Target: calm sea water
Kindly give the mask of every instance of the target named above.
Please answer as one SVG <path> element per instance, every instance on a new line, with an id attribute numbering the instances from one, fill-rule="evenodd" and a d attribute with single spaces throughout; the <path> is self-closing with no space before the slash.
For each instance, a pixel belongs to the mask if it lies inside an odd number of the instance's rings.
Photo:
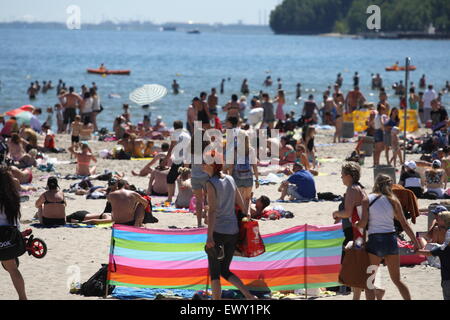
<path id="1" fill-rule="evenodd" d="M 66 30 L 29 30 L 1 29 L 0 34 L 0 113 L 30 103 L 26 93 L 29 83 L 36 80 L 51 80 L 56 87 L 58 79 L 63 79 L 68 86 L 75 86 L 78 90 L 82 84 L 97 83 L 105 111 L 98 118 L 101 127 L 111 128 L 113 117 L 120 112 L 122 103 L 130 102 L 127 97 L 131 91 L 144 84 L 158 83 L 169 89 L 174 78 L 179 82 L 183 93 L 176 96 L 171 94 L 151 106 L 152 117 L 162 115 L 167 124 L 177 119 L 185 120 L 186 109 L 192 98 L 202 91 L 210 91 L 211 87 L 218 87 L 222 78 L 232 78 L 225 84 L 225 94 L 219 97 L 219 104 L 225 104 L 232 93 L 239 93 L 241 82 L 246 77 L 249 81 L 251 93 L 258 93 L 266 76 L 270 74 L 274 80 L 281 76 L 287 96 L 286 111 L 293 110 L 300 112 L 301 108 L 295 102 L 295 84 L 300 81 L 303 86 L 303 96 L 313 92 L 320 101 L 322 92 L 333 83 L 338 72 L 343 73 L 345 92 L 351 87 L 353 73 L 358 70 L 361 76 L 360 87 L 370 101 L 377 102 L 377 93 L 370 91 L 370 73 L 380 73 L 384 79 L 386 87 L 390 87 L 394 82 L 404 80 L 404 73 L 387 73 L 383 69 L 399 60 L 402 64 L 406 56 L 410 56 L 417 69 L 411 76 L 416 85 L 421 75 L 426 74 L 429 81 L 440 90 L 450 78 L 450 41 L 406 40 L 362 40 L 307 36 L 289 36 L 205 33 L 198 35 L 192 35 L 179 32 L 153 32 Z M 103 62 L 110 69 L 132 69 L 132 76 L 103 76 L 86 74 L 86 68 L 96 68 Z M 56 95 L 54 90 L 44 94 L 39 94 L 33 105 L 44 108 L 56 104 Z M 132 114 L 135 122 L 148 112 L 134 105 Z M 121 99 L 109 99 L 108 94 L 120 94 Z M 391 96 L 391 104 L 397 105 L 399 98 Z M 450 100 L 448 93 L 443 99 L 448 107 Z M 275 84 L 269 91 L 273 96 L 276 90 Z"/>

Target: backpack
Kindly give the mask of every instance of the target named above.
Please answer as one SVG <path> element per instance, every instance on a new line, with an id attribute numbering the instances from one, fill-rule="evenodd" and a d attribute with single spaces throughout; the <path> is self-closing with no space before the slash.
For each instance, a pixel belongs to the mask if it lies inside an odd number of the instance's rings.
<path id="1" fill-rule="evenodd" d="M 102 263 L 102 267 L 88 280 L 82 284 L 80 289 L 79 294 L 84 296 L 91 297 L 91 296 L 102 297 L 105 295 L 107 276 L 108 265 Z M 112 294 L 113 290 L 114 290 L 115 286 L 109 286 L 108 291 L 108 295 Z"/>

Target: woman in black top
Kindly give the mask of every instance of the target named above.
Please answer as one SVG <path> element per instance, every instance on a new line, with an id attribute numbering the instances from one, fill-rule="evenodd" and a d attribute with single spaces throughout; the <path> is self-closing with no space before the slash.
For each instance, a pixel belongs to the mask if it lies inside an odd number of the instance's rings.
<path id="1" fill-rule="evenodd" d="M 65 209 L 66 205 L 64 194 L 61 190 L 59 190 L 58 182 L 56 177 L 49 177 L 47 183 L 48 191 L 44 192 L 39 198 L 36 202 L 36 208 L 38 208 L 38 215 L 41 223 L 47 226 L 58 225 L 65 225 L 66 221 Z"/>
<path id="2" fill-rule="evenodd" d="M 8 232 L 13 226 L 19 228 L 20 210 L 20 197 L 17 189 L 13 187 L 15 184 L 14 180 L 7 167 L 1 165 L 0 170 L 0 235 L 1 237 L 3 232 Z M 3 268 L 9 273 L 14 286 L 19 296 L 19 300 L 27 300 L 24 280 L 19 270 L 15 259 L 1 261 Z"/>

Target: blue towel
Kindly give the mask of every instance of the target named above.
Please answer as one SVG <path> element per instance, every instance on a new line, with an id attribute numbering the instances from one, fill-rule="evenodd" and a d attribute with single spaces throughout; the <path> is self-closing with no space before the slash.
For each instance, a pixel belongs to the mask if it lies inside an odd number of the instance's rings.
<path id="1" fill-rule="evenodd" d="M 145 288 L 140 288 L 118 287 L 116 286 L 111 295 L 115 298 L 123 300 L 142 299 L 149 299 L 154 300 L 158 295 L 167 296 L 178 296 L 184 299 L 191 299 L 197 293 L 204 295 L 201 291 L 194 290 L 180 289 L 175 289 L 171 290 L 167 289 Z M 244 298 L 240 291 L 236 290 L 222 290 L 222 298 L 229 299 L 242 299 Z M 251 293 L 259 298 L 266 299 L 270 299 L 270 291 L 262 292 L 264 291 L 251 291 Z"/>
<path id="2" fill-rule="evenodd" d="M 191 299 L 197 291 L 195 290 L 188 290 L 176 289 L 170 290 L 166 289 L 144 288 L 138 288 L 118 287 L 116 286 L 112 294 L 113 297 L 119 299 L 123 300 L 142 299 L 142 298 L 146 299 L 150 299 L 154 300 L 157 295 L 169 296 L 175 296 L 173 295 L 179 296 L 185 299 Z"/>

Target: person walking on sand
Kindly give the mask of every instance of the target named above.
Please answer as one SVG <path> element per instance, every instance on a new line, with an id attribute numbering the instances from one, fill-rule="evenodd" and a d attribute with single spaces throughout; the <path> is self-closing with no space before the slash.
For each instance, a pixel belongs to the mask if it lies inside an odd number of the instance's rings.
<path id="1" fill-rule="evenodd" d="M 88 144 L 84 143 L 81 146 L 81 151 L 76 151 L 75 149 L 77 145 L 68 147 L 68 151 L 77 159 L 76 175 L 83 176 L 89 176 L 95 174 L 96 166 L 90 168 L 90 161 L 98 162 L 96 158 L 93 154 Z"/>
<path id="2" fill-rule="evenodd" d="M 415 250 L 421 250 L 422 248 L 413 231 L 405 218 L 402 207 L 399 201 L 392 191 L 393 180 L 388 176 L 381 173 L 376 179 L 372 194 L 369 195 L 370 208 L 363 211 L 361 219 L 356 225 L 357 228 L 365 229 L 368 225 L 368 241 L 366 245 L 366 250 L 369 256 L 370 265 L 378 267 L 380 263 L 384 260 L 388 268 L 391 280 L 397 287 L 404 300 L 411 300 L 411 296 L 408 288 L 401 279 L 400 270 L 400 258 L 396 232 L 395 233 L 394 219 L 400 222 L 401 226 L 413 243 Z M 366 298 L 373 300 L 375 295 L 373 289 L 367 291 L 373 293 Z"/>
<path id="3" fill-rule="evenodd" d="M 11 228 L 15 232 L 20 232 L 20 224 L 19 220 L 21 216 L 20 207 L 20 196 L 18 190 L 10 186 L 16 185 L 13 178 L 6 166 L 1 166 L 0 169 L 0 239 L 4 239 L 4 237 L 11 232 Z M 10 277 L 20 300 L 27 300 L 25 288 L 25 282 L 16 262 L 17 256 L 11 256 L 3 258 L 0 255 L 0 260 L 3 267 L 10 275 Z"/>
<path id="4" fill-rule="evenodd" d="M 221 284 L 220 277 L 222 277 L 240 290 L 246 299 L 253 300 L 257 299 L 249 291 L 240 279 L 230 271 L 229 267 L 232 261 L 239 235 L 238 220 L 235 211 L 236 206 L 240 207 L 246 217 L 248 214 L 248 207 L 245 205 L 241 196 L 232 177 L 222 173 L 222 164 L 213 163 L 211 164 L 203 164 L 202 169 L 210 178 L 206 184 L 209 208 L 208 211 L 208 224 L 207 239 L 205 249 L 208 256 L 208 260 L 209 272 L 211 280 L 212 296 L 213 300 L 221 300 Z M 211 152 L 209 156 L 216 159 L 220 155 Z"/>
<path id="5" fill-rule="evenodd" d="M 342 222 L 342 226 L 345 238 L 343 244 L 344 249 L 351 241 L 357 243 L 362 241 L 363 234 L 360 229 L 355 228 L 353 224 L 361 219 L 362 214 L 368 210 L 369 204 L 369 199 L 363 186 L 360 184 L 361 170 L 360 166 L 356 163 L 352 162 L 347 162 L 342 166 L 341 173 L 341 178 L 343 183 L 347 188 L 346 192 L 344 196 L 343 206 L 340 206 L 339 210 L 333 213 L 333 219 L 335 219 L 335 223 Z M 360 300 L 362 289 L 358 288 L 352 288 L 353 294 L 353 300 Z M 384 294 L 384 290 L 377 290 L 376 295 L 377 299 L 381 300 Z M 375 293 L 366 291 L 366 298 L 373 298 L 371 295 Z M 342 258 L 342 262 L 346 252 L 343 249 Z"/>

